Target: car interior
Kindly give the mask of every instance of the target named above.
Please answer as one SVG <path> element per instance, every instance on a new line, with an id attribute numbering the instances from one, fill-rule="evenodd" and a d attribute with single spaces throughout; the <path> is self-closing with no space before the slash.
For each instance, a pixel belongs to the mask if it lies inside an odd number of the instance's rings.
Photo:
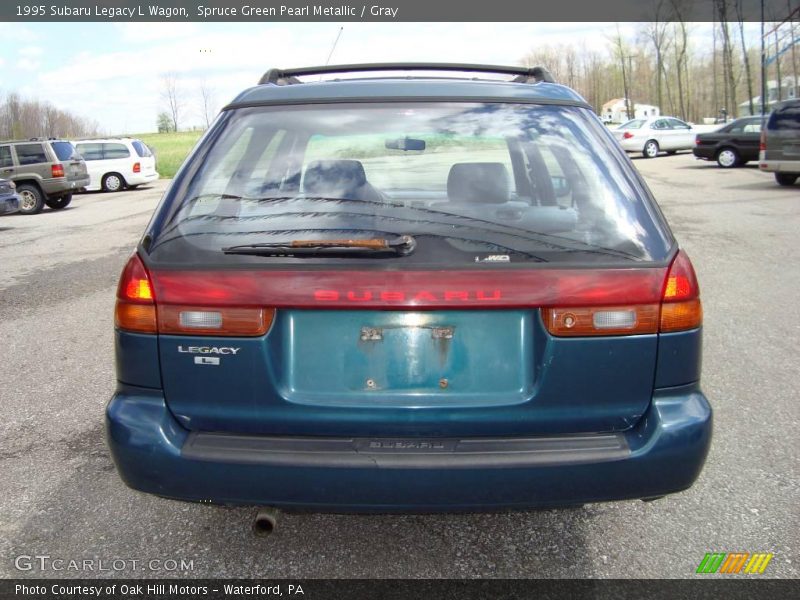
<path id="1" fill-rule="evenodd" d="M 414 234 L 430 240 L 438 238 L 438 253 L 450 251 L 440 245 L 445 238 L 453 249 L 474 254 L 475 244 L 462 244 L 459 239 L 476 242 L 476 228 L 482 229 L 480 244 L 527 252 L 573 248 L 597 248 L 597 259 L 607 256 L 635 259 L 646 256 L 638 211 L 642 210 L 628 181 L 614 175 L 612 160 L 576 150 L 571 138 L 587 134 L 564 124 L 556 117 L 518 121 L 519 115 L 500 113 L 497 128 L 485 128 L 481 121 L 488 116 L 465 110 L 450 121 L 422 122 L 421 126 L 398 131 L 397 123 L 381 124 L 375 116 L 352 115 L 358 124 L 335 122 L 348 116 L 346 112 L 305 120 L 302 115 L 282 127 L 262 116 L 229 132 L 226 143 L 218 145 L 206 160 L 207 169 L 197 173 L 171 221 L 197 247 L 212 251 L 230 245 L 231 241 L 255 243 L 285 239 L 348 236 Z"/>
<path id="2" fill-rule="evenodd" d="M 507 139 L 503 161 L 457 162 L 446 165 L 440 181 L 413 189 L 398 187 L 382 187 L 371 181 L 370 174 L 386 168 L 379 157 L 366 159 L 331 157 L 307 160 L 310 135 L 302 139 L 274 131 L 269 135 L 251 135 L 246 148 L 235 165 L 229 165 L 227 171 L 217 174 L 221 194 L 230 197 L 228 202 L 221 202 L 217 214 L 236 215 L 247 211 L 246 203 L 230 200 L 234 197 L 255 198 L 295 197 L 299 199 L 319 197 L 417 207 L 464 216 L 488 218 L 494 221 L 524 225 L 535 222 L 537 231 L 567 231 L 575 228 L 581 203 L 586 204 L 590 195 L 589 184 L 569 152 L 556 146 L 547 147 L 539 143 Z M 418 157 L 424 150 L 414 152 Z"/>

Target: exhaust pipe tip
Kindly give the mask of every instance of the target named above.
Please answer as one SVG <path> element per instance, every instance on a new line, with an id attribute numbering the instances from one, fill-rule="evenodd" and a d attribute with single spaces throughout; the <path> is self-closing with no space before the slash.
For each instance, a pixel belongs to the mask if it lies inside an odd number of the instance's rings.
<path id="1" fill-rule="evenodd" d="M 273 533 L 277 525 L 278 512 L 276 509 L 268 508 L 259 509 L 254 519 L 252 528 L 255 535 L 263 537 L 267 536 Z"/>

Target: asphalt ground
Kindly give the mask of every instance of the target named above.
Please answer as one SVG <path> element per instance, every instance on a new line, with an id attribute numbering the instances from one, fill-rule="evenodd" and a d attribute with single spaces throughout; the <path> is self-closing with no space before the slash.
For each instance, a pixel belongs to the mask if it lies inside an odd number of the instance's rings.
<path id="1" fill-rule="evenodd" d="M 762 577 L 797 577 L 800 544 L 798 343 L 800 339 L 800 184 L 783 189 L 753 166 L 725 171 L 685 154 L 633 161 L 647 179 L 681 243 L 693 259 L 701 284 L 705 313 L 704 388 L 715 409 L 715 438 L 705 469 L 691 490 L 648 504 L 636 501 L 592 505 L 578 509 L 491 514 L 382 516 L 283 514 L 275 534 L 264 539 L 251 535 L 252 508 L 226 508 L 170 501 L 131 491 L 118 479 L 104 442 L 103 410 L 114 388 L 112 314 L 117 277 L 168 182 L 128 192 L 79 195 L 64 211 L 0 218 L 0 337 L 3 355 L 0 382 L 0 577 L 377 577 L 584 577 L 659 578 L 692 577 L 705 552 L 771 552 L 775 555 Z M 92 568 L 55 570 L 54 559 L 79 561 Z M 19 556 L 50 556 L 30 561 Z"/>

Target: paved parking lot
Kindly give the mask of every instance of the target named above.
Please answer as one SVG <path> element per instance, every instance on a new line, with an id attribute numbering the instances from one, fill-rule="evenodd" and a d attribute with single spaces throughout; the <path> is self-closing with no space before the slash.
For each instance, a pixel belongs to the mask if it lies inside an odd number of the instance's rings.
<path id="1" fill-rule="evenodd" d="M 284 515 L 274 536 L 256 539 L 249 530 L 253 509 L 230 509 L 174 502 L 133 492 L 121 483 L 106 452 L 102 423 L 103 408 L 113 390 L 112 313 L 117 276 L 164 189 L 165 182 L 131 192 L 80 195 L 66 211 L 0 218 L 0 338 L 3 348 L 0 393 L 0 577 L 94 576 L 87 571 L 17 570 L 14 557 L 43 555 L 70 560 L 125 560 L 121 576 L 318 577 L 691 577 L 706 551 L 760 551 L 776 553 L 764 576 L 798 577 L 800 538 L 798 443 L 800 400 L 797 383 L 800 333 L 800 185 L 784 189 L 753 167 L 725 171 L 682 154 L 636 161 L 698 271 L 706 313 L 704 387 L 715 408 L 715 438 L 705 470 L 692 490 L 654 503 L 629 502 L 595 505 L 580 509 L 485 515 L 397 516 Z M 191 571 L 144 570 L 131 570 L 132 560 L 191 561 Z"/>

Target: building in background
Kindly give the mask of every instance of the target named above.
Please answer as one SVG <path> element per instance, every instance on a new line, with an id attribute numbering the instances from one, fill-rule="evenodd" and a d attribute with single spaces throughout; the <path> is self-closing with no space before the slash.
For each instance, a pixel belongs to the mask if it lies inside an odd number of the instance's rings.
<path id="1" fill-rule="evenodd" d="M 791 75 L 781 78 L 780 95 L 778 92 L 778 80 L 769 80 L 767 83 L 767 92 L 766 113 L 770 112 L 775 103 L 784 100 L 800 98 L 800 78 L 796 79 Z M 754 113 L 750 112 L 750 101 L 741 102 L 738 106 L 738 116 L 748 116 L 752 114 L 761 114 L 761 95 L 752 98 Z"/>
<path id="2" fill-rule="evenodd" d="M 628 120 L 625 97 L 610 100 L 603 105 L 601 111 L 601 119 L 607 123 L 622 123 Z M 631 118 L 644 119 L 661 115 L 659 107 L 646 104 L 632 103 L 633 114 Z"/>

